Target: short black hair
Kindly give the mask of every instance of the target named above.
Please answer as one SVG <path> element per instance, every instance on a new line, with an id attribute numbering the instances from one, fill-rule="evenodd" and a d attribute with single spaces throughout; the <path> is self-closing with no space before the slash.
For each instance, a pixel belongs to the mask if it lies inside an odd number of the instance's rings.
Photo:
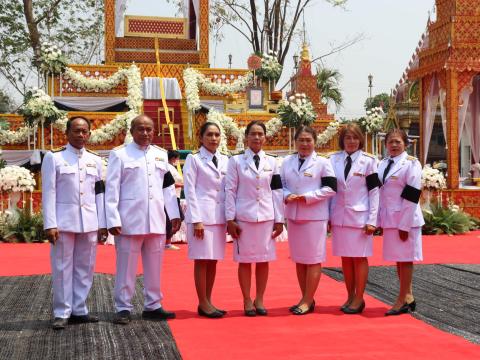
<path id="1" fill-rule="evenodd" d="M 66 127 L 66 133 L 68 133 L 72 125 L 73 121 L 77 119 L 81 119 L 85 121 L 87 123 L 89 131 L 90 129 L 91 131 L 91 121 L 86 118 L 82 116 L 72 116 L 67 120 Z"/>
<path id="2" fill-rule="evenodd" d="M 311 134 L 311 135 L 316 145 L 317 139 L 317 135 L 316 130 L 311 127 L 306 125 L 302 125 L 297 128 L 295 133 L 294 138 L 295 141 L 298 140 L 299 136 L 304 132 Z"/>
<path id="3" fill-rule="evenodd" d="M 392 128 L 394 129 L 390 129 L 385 136 L 385 145 L 388 141 L 389 137 L 393 136 L 394 135 L 399 135 L 402 139 L 406 148 L 409 144 L 409 141 L 407 133 L 403 130 L 398 128 Z"/>
<path id="4" fill-rule="evenodd" d="M 208 122 L 203 123 L 200 128 L 199 133 L 200 133 L 200 137 L 203 137 L 208 128 L 208 127 L 213 126 L 217 127 L 217 129 L 221 132 L 220 126 L 216 123 L 210 122 L 206 121 Z"/>
<path id="5" fill-rule="evenodd" d="M 168 150 L 168 160 L 170 161 L 171 159 L 180 158 L 180 153 L 178 151 L 174 150 Z"/>
<path id="6" fill-rule="evenodd" d="M 263 130 L 265 135 L 266 135 L 266 128 L 265 123 L 259 120 L 252 120 L 247 126 L 245 130 L 245 136 L 249 136 L 248 135 L 252 126 L 256 125 L 260 126 Z"/>

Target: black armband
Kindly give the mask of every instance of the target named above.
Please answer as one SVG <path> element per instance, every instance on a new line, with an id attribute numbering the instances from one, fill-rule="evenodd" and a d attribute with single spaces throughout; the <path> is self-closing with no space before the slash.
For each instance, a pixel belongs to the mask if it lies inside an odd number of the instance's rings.
<path id="1" fill-rule="evenodd" d="M 336 177 L 322 177 L 321 180 L 321 185 L 322 187 L 326 186 L 330 187 L 333 191 L 337 192 L 337 181 Z"/>
<path id="2" fill-rule="evenodd" d="M 95 195 L 97 195 L 105 192 L 105 184 L 103 180 L 99 180 L 95 182 Z"/>
<path id="3" fill-rule="evenodd" d="M 418 204 L 420 198 L 421 192 L 422 191 L 418 189 L 409 185 L 406 185 L 403 190 L 400 196 L 404 199 L 416 204 Z"/>
<path id="4" fill-rule="evenodd" d="M 270 183 L 271 190 L 277 190 L 282 188 L 283 187 L 280 175 L 278 174 L 274 174 L 271 179 L 271 185 Z"/>
<path id="5" fill-rule="evenodd" d="M 366 183 L 368 191 L 370 191 L 375 188 L 377 187 L 381 187 L 381 183 L 377 173 L 372 173 L 366 177 Z"/>
<path id="6" fill-rule="evenodd" d="M 163 188 L 166 188 L 170 186 L 175 184 L 175 180 L 169 170 L 166 174 L 165 172 L 163 183 Z"/>

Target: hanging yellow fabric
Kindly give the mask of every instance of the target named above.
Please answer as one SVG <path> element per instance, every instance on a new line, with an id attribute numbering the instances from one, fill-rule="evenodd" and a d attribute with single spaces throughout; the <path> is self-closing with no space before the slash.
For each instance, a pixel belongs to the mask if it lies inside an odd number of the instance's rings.
<path id="1" fill-rule="evenodd" d="M 167 125 L 168 125 L 173 150 L 177 150 L 177 148 L 174 131 L 173 124 L 170 120 L 169 110 L 166 101 L 165 96 L 165 92 L 163 82 L 163 78 L 161 77 L 160 64 L 159 47 L 159 43 L 158 38 L 155 38 L 155 47 L 157 74 L 158 79 L 159 77 L 160 91 L 161 99 Z M 183 177 L 182 171 L 179 162 L 177 165 L 177 169 L 181 177 Z"/>

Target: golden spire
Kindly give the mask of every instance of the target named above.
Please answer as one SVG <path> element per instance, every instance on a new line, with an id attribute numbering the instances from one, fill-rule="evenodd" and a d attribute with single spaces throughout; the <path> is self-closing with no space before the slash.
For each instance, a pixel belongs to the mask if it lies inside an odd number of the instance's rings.
<path id="1" fill-rule="evenodd" d="M 310 62 L 310 55 L 308 46 L 306 42 L 304 42 L 302 47 L 301 56 L 301 60 L 307 61 Z"/>

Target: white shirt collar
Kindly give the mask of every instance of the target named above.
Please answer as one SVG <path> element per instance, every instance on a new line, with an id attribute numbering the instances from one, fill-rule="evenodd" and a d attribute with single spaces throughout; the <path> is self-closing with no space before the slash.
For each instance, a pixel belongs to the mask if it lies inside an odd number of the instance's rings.
<path id="1" fill-rule="evenodd" d="M 394 161 L 394 164 L 398 163 L 400 161 L 405 159 L 408 155 L 406 151 L 405 151 L 399 155 L 395 157 L 390 157 L 390 156 L 386 159 L 389 160 L 390 160 L 390 159 Z"/>
<path id="2" fill-rule="evenodd" d="M 213 157 L 215 155 L 217 159 L 219 159 L 219 155 L 218 148 L 214 154 L 213 154 L 203 146 L 201 146 L 199 151 L 202 158 L 207 158 L 209 162 Z"/>
<path id="3" fill-rule="evenodd" d="M 249 148 L 248 148 L 245 150 L 245 154 L 249 157 L 254 158 L 252 157 L 256 154 Z M 264 156 L 264 151 L 262 150 L 260 150 L 257 154 L 260 158 Z"/>
<path id="4" fill-rule="evenodd" d="M 84 147 L 80 149 L 76 148 L 69 143 L 67 143 L 66 148 L 69 151 L 79 156 L 79 157 L 83 156 L 84 152 L 85 152 L 85 148 Z"/>
<path id="5" fill-rule="evenodd" d="M 357 151 L 351 154 L 350 156 L 352 160 L 352 163 L 356 161 L 356 160 L 359 156 L 361 152 L 361 150 L 357 150 Z M 349 155 L 346 151 L 343 151 L 344 155 L 344 162 L 346 162 L 346 160 Z"/>
<path id="6" fill-rule="evenodd" d="M 133 146 L 137 149 L 141 151 L 147 152 L 149 150 L 150 146 L 151 145 L 143 146 L 142 146 L 138 144 L 133 141 L 132 142 Z"/>

